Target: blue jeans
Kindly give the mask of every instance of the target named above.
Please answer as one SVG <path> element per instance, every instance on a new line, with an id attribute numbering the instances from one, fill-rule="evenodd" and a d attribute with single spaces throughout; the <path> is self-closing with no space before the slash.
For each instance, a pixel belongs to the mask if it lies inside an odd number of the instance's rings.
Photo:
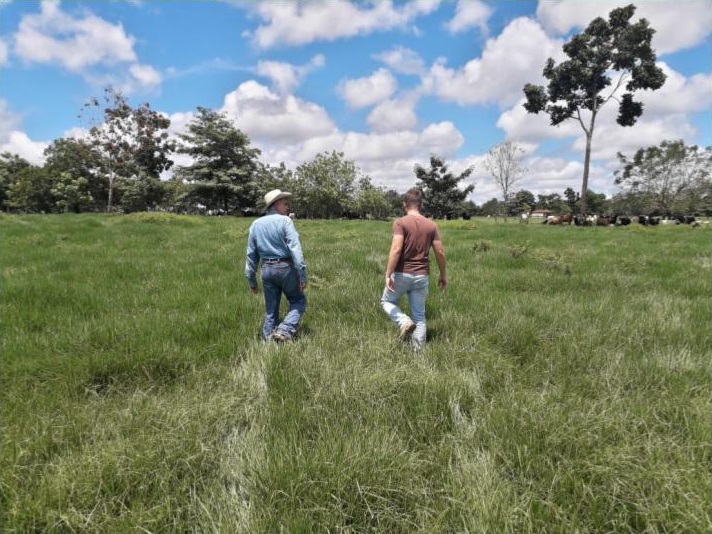
<path id="1" fill-rule="evenodd" d="M 307 307 L 307 301 L 306 296 L 300 287 L 298 270 L 290 263 L 281 262 L 272 264 L 263 264 L 261 268 L 261 277 L 263 284 L 265 304 L 265 317 L 262 334 L 264 340 L 269 340 L 272 333 L 276 330 L 291 337 L 296 333 L 299 322 Z M 281 297 L 283 292 L 289 303 L 289 310 L 283 321 L 279 322 L 279 316 Z"/>
<path id="2" fill-rule="evenodd" d="M 412 343 L 417 349 L 425 343 L 426 334 L 425 303 L 429 287 L 429 275 L 415 275 L 397 272 L 393 274 L 394 284 L 394 292 L 385 287 L 381 299 L 381 306 L 392 321 L 399 327 L 410 319 L 398 306 L 398 302 L 403 295 L 407 295 L 412 319 L 416 326 L 411 338 Z"/>

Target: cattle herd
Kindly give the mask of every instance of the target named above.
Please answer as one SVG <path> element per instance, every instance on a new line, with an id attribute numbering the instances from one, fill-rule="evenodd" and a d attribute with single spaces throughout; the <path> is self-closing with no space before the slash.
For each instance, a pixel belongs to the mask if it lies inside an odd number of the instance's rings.
<path id="1" fill-rule="evenodd" d="M 709 225 L 709 221 L 699 221 L 695 216 L 689 215 L 679 215 L 666 217 L 642 215 L 636 217 L 632 217 L 619 215 L 590 215 L 586 216 L 569 214 L 563 214 L 559 215 L 550 215 L 543 218 L 543 224 L 556 225 L 597 226 L 625 226 L 635 222 L 643 226 L 674 225 L 685 224 L 695 227 Z M 522 222 L 528 222 L 530 217 L 526 212 L 521 217 Z"/>

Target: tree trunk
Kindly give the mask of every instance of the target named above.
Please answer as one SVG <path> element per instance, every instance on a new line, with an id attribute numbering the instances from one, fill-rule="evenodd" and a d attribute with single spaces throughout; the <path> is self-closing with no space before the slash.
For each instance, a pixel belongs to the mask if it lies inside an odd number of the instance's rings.
<path id="1" fill-rule="evenodd" d="M 586 145 L 585 154 L 583 175 L 580 199 L 580 209 L 581 215 L 586 216 L 587 214 L 587 195 L 589 172 L 590 164 L 591 146 L 593 129 L 591 128 L 590 132 L 586 132 Z"/>
<path id="2" fill-rule="evenodd" d="M 114 179 L 114 173 L 113 168 L 110 172 L 109 178 L 108 197 L 107 212 L 111 212 L 112 210 L 113 193 Z"/>

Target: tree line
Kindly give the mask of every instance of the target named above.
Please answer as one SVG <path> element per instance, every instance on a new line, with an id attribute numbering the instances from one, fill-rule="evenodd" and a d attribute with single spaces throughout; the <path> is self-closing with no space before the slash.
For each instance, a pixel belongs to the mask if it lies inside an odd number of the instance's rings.
<path id="1" fill-rule="evenodd" d="M 176 138 L 169 136 L 170 119 L 144 103 L 134 108 L 121 93 L 107 87 L 102 99 L 92 98 L 80 111 L 80 117 L 91 122 L 87 138 L 63 138 L 53 141 L 44 152 L 45 163 L 38 167 L 11 153 L 0 154 L 0 210 L 31 213 L 163 210 L 184 213 L 251 214 L 259 210 L 258 200 L 271 188 L 287 189 L 295 193 L 294 208 L 300 216 L 314 218 L 353 217 L 387 217 L 401 213 L 399 192 L 379 187 L 340 152 L 325 152 L 293 169 L 261 163 L 260 152 L 226 115 L 199 106 L 186 132 Z M 494 198 L 480 206 L 465 200 L 475 187 L 459 185 L 474 171 L 471 167 L 456 176 L 439 156 L 431 154 L 429 168 L 414 165 L 416 185 L 424 191 L 425 214 L 437 218 L 482 215 L 512 215 L 536 209 L 577 213 L 685 213 L 712 214 L 711 149 L 685 145 L 682 140 L 662 140 L 659 145 L 642 148 L 632 155 L 618 154 L 620 166 L 610 178 L 622 191 L 611 199 L 588 189 L 591 147 L 597 114 L 610 101 L 618 102 L 618 125 L 632 127 L 643 112 L 643 104 L 633 99 L 638 90 L 657 90 L 665 83 L 665 74 L 656 64 L 656 55 L 650 44 L 655 31 L 645 19 L 631 23 L 636 8 L 633 4 L 612 10 L 607 19 L 598 17 L 562 46 L 567 59 L 558 65 L 550 58 L 542 72 L 549 86 L 524 85 L 525 109 L 530 113 L 546 113 L 554 127 L 570 119 L 578 121 L 586 136 L 583 177 L 580 194 L 569 187 L 564 192 L 534 196 L 530 191 L 513 189 L 529 172 L 520 164 L 524 151 L 510 139 L 493 146 L 485 156 L 484 167 L 502 192 L 502 200 Z M 173 155 L 185 155 L 192 163 L 174 167 Z M 172 172 L 170 180 L 160 179 Z"/>
<path id="2" fill-rule="evenodd" d="M 294 192 L 293 209 L 302 218 L 386 218 L 401 214 L 401 196 L 397 191 L 377 186 L 355 164 L 336 151 L 322 153 L 293 169 L 261 163 L 260 152 L 226 115 L 200 106 L 186 131 L 173 140 L 169 135 L 170 120 L 145 103 L 133 109 L 121 94 L 108 87 L 102 104 L 93 98 L 81 112 L 100 112 L 86 138 L 59 138 L 45 149 L 45 163 L 39 167 L 14 154 L 0 154 L 0 209 L 11 212 L 44 213 L 159 210 L 179 213 L 258 214 L 260 200 L 268 190 L 278 188 Z M 712 214 L 712 186 L 710 180 L 710 150 L 666 140 L 656 147 L 643 148 L 631 156 L 619 154 L 620 167 L 613 178 L 624 191 L 611 199 L 587 190 L 586 207 L 594 213 L 685 213 Z M 560 193 L 534 195 L 531 191 L 512 189 L 528 173 L 519 162 L 523 151 L 509 140 L 494 146 L 486 155 L 484 166 L 502 191 L 502 200 L 494 198 L 479 206 L 466 199 L 475 185 L 462 186 L 462 182 L 472 174 L 472 166 L 459 174 L 452 173 L 443 159 L 431 154 L 428 167 L 414 165 L 415 184 L 423 190 L 427 215 L 436 218 L 470 217 L 480 215 L 510 216 L 536 209 L 581 213 L 580 196 L 571 187 Z M 189 155 L 191 164 L 174 167 L 173 154 Z M 163 181 L 160 176 L 171 169 L 173 177 Z"/>

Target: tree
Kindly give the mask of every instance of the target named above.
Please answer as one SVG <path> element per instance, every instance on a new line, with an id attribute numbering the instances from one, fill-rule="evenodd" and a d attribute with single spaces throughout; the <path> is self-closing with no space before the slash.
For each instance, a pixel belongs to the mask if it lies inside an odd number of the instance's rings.
<path id="1" fill-rule="evenodd" d="M 618 152 L 618 158 L 622 168 L 615 171 L 615 183 L 631 194 L 636 194 L 642 196 L 646 211 L 658 210 L 667 215 L 677 211 L 695 211 L 695 199 L 703 199 L 703 193 L 710 180 L 710 163 L 712 163 L 712 148 L 701 149 L 697 146 L 688 146 L 681 140 L 672 141 L 664 140 L 659 145 L 637 150 L 631 159 Z"/>
<path id="2" fill-rule="evenodd" d="M 56 210 L 55 200 L 52 191 L 54 184 L 48 174 L 43 167 L 30 165 L 20 169 L 12 182 L 8 187 L 6 205 L 10 208 L 19 211 L 41 213 L 51 212 Z"/>
<path id="3" fill-rule="evenodd" d="M 492 147 L 486 154 L 484 163 L 485 167 L 501 190 L 503 195 L 503 216 L 508 216 L 507 209 L 510 205 L 510 199 L 511 189 L 522 177 L 525 171 L 519 162 L 524 150 L 511 141 L 507 140 Z"/>
<path id="4" fill-rule="evenodd" d="M 371 218 L 385 219 L 389 212 L 389 204 L 386 195 L 386 191 L 382 188 L 374 186 L 371 181 L 370 177 L 365 176 L 359 179 L 356 192 L 355 205 L 355 210 L 360 218 Z"/>
<path id="5" fill-rule="evenodd" d="M 86 190 L 92 200 L 89 204 L 80 203 L 82 206 L 82 210 L 91 209 L 101 210 L 106 208 L 108 201 L 108 180 L 104 173 L 98 171 L 101 167 L 101 162 L 97 151 L 93 150 L 91 145 L 86 141 L 73 138 L 60 138 L 55 140 L 45 149 L 44 154 L 46 158 L 44 166 L 48 173 L 66 184 L 67 177 L 61 178 L 66 173 L 73 179 L 86 179 Z"/>
<path id="6" fill-rule="evenodd" d="M 424 204 L 423 211 L 425 215 L 439 219 L 455 215 L 459 205 L 474 189 L 474 185 L 471 184 L 463 189 L 459 189 L 458 184 L 469 176 L 474 170 L 470 167 L 458 176 L 448 172 L 448 168 L 442 159 L 433 155 L 430 159 L 430 169 L 426 169 L 416 163 L 414 170 L 418 181 L 417 186 L 422 189 Z"/>
<path id="7" fill-rule="evenodd" d="M 555 126 L 573 117 L 578 121 L 586 136 L 586 143 L 581 191 L 581 212 L 585 214 L 592 141 L 597 116 L 603 106 L 613 99 L 619 102 L 617 123 L 622 126 L 632 126 L 643 113 L 643 104 L 633 99 L 635 91 L 647 89 L 657 90 L 664 84 L 666 77 L 662 70 L 656 66 L 656 55 L 651 47 L 651 40 L 655 31 L 644 18 L 632 25 L 630 21 L 635 11 L 633 4 L 610 11 L 608 21 L 600 17 L 591 22 L 583 33 L 574 35 L 563 47 L 563 51 L 570 59 L 556 65 L 553 59 L 549 58 L 542 74 L 549 81 L 548 88 L 527 83 L 523 88 L 526 98 L 525 109 L 530 113 L 546 112 L 549 116 L 551 125 Z M 615 73 L 617 79 L 612 89 L 611 73 Z M 616 94 L 624 86 L 625 91 L 618 100 Z"/>
<path id="8" fill-rule="evenodd" d="M 18 178 L 21 172 L 32 166 L 28 161 L 15 154 L 5 152 L 0 155 L 0 208 L 5 208 L 9 190 L 12 185 Z"/>
<path id="9" fill-rule="evenodd" d="M 600 214 L 609 213 L 612 208 L 611 201 L 607 199 L 605 194 L 601 193 L 596 193 L 591 190 L 587 190 L 586 201 L 586 206 L 588 206 L 591 213 L 595 213 Z"/>
<path id="10" fill-rule="evenodd" d="M 493 198 L 481 205 L 481 211 L 482 215 L 489 216 L 495 216 L 501 212 L 501 201 L 495 198 Z"/>
<path id="11" fill-rule="evenodd" d="M 192 157 L 194 161 L 191 165 L 178 168 L 174 176 L 192 185 L 190 192 L 193 198 L 199 201 L 210 209 L 221 209 L 228 211 L 254 206 L 257 198 L 255 182 L 259 169 L 258 158 L 260 150 L 250 146 L 250 138 L 234 126 L 226 114 L 198 106 L 196 115 L 188 126 L 188 133 L 179 136 L 183 143 L 178 148 L 178 152 Z"/>
<path id="12" fill-rule="evenodd" d="M 565 203 L 560 194 L 556 193 L 551 194 L 538 194 L 537 197 L 538 197 L 536 205 L 538 209 L 552 211 L 557 213 L 561 213 L 564 209 Z"/>
<path id="13" fill-rule="evenodd" d="M 171 121 L 163 115 L 151 109 L 147 102 L 133 109 L 121 92 L 110 87 L 105 89 L 103 104 L 95 97 L 85 104 L 83 113 L 93 110 L 100 111 L 101 120 L 89 130 L 89 143 L 101 158 L 101 166 L 98 170 L 105 173 L 108 179 L 107 212 L 113 209 L 116 179 L 135 180 L 146 178 L 158 179 L 163 171 L 170 169 L 173 163 L 168 157 L 175 145 L 169 138 L 167 130 Z"/>
<path id="14" fill-rule="evenodd" d="M 344 159 L 344 153 L 333 151 L 329 153 L 321 153 L 316 156 L 313 161 L 302 164 L 296 170 L 296 178 L 298 195 L 294 203 L 306 217 L 315 218 L 330 218 L 339 217 L 352 210 L 354 203 L 354 197 L 356 182 L 359 172 L 354 162 Z"/>
<path id="15" fill-rule="evenodd" d="M 534 194 L 527 190 L 521 190 L 515 193 L 512 204 L 514 211 L 514 215 L 523 213 L 527 213 L 531 212 L 534 208 L 536 204 L 536 200 Z"/>
<path id="16" fill-rule="evenodd" d="M 63 213 L 71 211 L 79 213 L 87 209 L 93 200 L 89 191 L 88 180 L 81 176 L 74 176 L 66 171 L 62 171 L 56 178 L 54 185 L 51 190 L 56 207 Z"/>

